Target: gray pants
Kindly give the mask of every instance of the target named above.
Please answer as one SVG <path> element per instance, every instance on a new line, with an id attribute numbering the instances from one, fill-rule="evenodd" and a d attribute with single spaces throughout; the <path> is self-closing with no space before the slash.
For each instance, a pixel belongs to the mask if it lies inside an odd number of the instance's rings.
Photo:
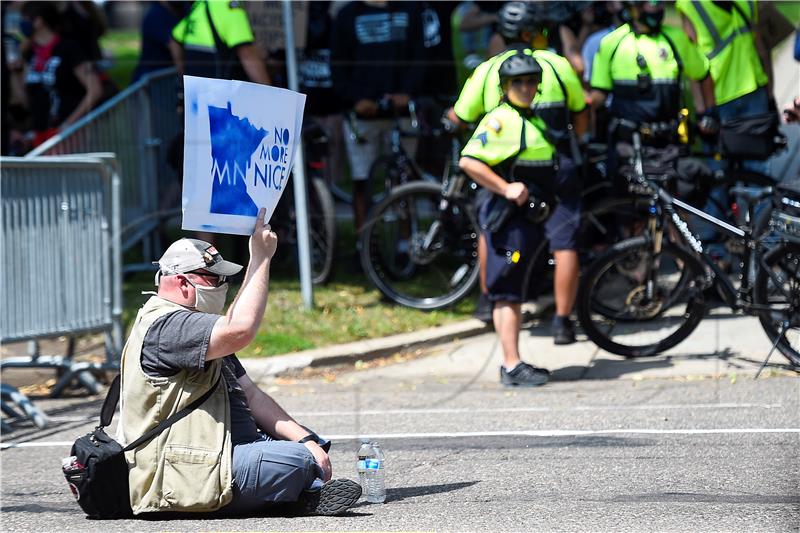
<path id="1" fill-rule="evenodd" d="M 304 445 L 295 442 L 270 440 L 266 439 L 234 446 L 232 469 L 234 480 L 234 497 L 232 502 L 222 510 L 226 513 L 242 513 L 262 510 L 272 504 L 296 501 L 303 490 L 321 485 L 322 470 L 317 464 L 312 454 Z"/>

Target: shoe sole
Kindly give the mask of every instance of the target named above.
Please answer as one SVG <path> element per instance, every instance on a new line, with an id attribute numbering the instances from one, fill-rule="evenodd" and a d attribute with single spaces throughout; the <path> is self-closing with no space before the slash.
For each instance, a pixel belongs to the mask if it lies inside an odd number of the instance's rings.
<path id="1" fill-rule="evenodd" d="M 524 387 L 529 388 L 541 386 L 547 383 L 550 379 L 546 379 L 543 381 L 535 383 L 527 382 L 520 383 L 512 382 L 501 382 L 502 385 L 508 387 Z"/>
<path id="2" fill-rule="evenodd" d="M 353 506 L 358 500 L 362 493 L 362 487 L 357 483 L 348 479 L 337 479 L 328 482 L 320 489 L 319 498 L 315 506 L 309 510 L 309 514 L 324 516 L 337 516 L 343 514 Z"/>

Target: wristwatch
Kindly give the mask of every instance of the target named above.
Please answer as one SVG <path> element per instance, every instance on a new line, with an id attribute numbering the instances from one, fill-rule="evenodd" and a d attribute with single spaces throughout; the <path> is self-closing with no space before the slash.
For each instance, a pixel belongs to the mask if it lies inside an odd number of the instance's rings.
<path id="1" fill-rule="evenodd" d="M 312 441 L 318 443 L 319 443 L 320 439 L 318 435 L 312 432 L 298 441 L 297 442 L 301 444 L 306 444 L 304 443 Z"/>
<path id="2" fill-rule="evenodd" d="M 310 434 L 304 437 L 297 442 L 301 444 L 304 444 L 311 441 L 316 442 L 326 453 L 330 450 L 331 442 L 330 440 L 320 438 L 316 433 L 310 431 Z"/>

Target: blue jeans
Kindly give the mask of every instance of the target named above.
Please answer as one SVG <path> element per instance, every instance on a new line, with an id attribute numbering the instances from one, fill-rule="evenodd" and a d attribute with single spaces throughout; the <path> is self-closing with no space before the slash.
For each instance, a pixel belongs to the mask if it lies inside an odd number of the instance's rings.
<path id="1" fill-rule="evenodd" d="M 736 118 L 740 118 L 767 113 L 769 109 L 769 96 L 766 88 L 762 87 L 752 92 L 718 106 L 718 110 L 720 121 L 724 121 Z M 724 219 L 724 214 L 717 205 L 727 206 L 729 202 L 728 193 L 726 186 L 720 186 L 711 190 L 710 195 L 712 199 L 704 207 L 705 212 L 718 218 Z M 713 241 L 718 238 L 718 233 L 713 226 L 693 217 L 695 221 L 695 227 L 701 241 Z M 743 161 L 743 168 L 767 175 L 768 168 L 767 163 L 763 161 Z M 721 245 L 712 244 L 707 248 L 715 255 L 726 257 L 727 253 Z M 706 163 L 713 170 L 718 170 L 724 168 L 724 162 L 711 160 Z"/>
<path id="2" fill-rule="evenodd" d="M 762 87 L 752 92 L 733 100 L 720 105 L 717 108 L 721 122 L 737 118 L 742 118 L 757 115 L 764 114 L 769 111 L 769 96 L 766 87 Z M 745 161 L 743 166 L 746 169 L 765 174 L 767 173 L 767 166 L 766 162 L 760 161 Z"/>
<path id="3" fill-rule="evenodd" d="M 295 442 L 270 440 L 266 435 L 262 440 L 234 446 L 232 470 L 234 481 L 234 497 L 232 502 L 222 510 L 226 513 L 244 513 L 262 510 L 272 504 L 295 502 L 303 490 L 321 486 L 322 471 L 311 453 L 304 445 Z"/>

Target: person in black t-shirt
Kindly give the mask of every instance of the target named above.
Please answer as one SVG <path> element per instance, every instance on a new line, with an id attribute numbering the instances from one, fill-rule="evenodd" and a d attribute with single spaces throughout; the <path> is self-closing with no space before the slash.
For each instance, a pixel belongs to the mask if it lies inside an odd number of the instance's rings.
<path id="1" fill-rule="evenodd" d="M 77 42 L 82 50 L 87 54 L 89 60 L 95 63 L 101 61 L 103 57 L 99 41 L 106 32 L 108 25 L 102 9 L 91 0 L 71 0 L 66 3 L 62 13 L 63 24 L 61 29 L 62 37 Z"/>
<path id="2" fill-rule="evenodd" d="M 102 97 L 102 88 L 100 80 L 85 53 L 76 42 L 62 38 L 59 32 L 59 13 L 52 2 L 26 2 L 22 8 L 21 31 L 30 40 L 26 58 L 28 63 L 25 79 L 29 110 L 32 119 L 33 147 L 38 145 L 87 114 Z"/>
<path id="3" fill-rule="evenodd" d="M 345 135 L 353 185 L 353 208 L 356 231 L 360 230 L 368 209 L 367 184 L 370 168 L 377 156 L 382 139 L 391 129 L 394 122 L 388 118 L 408 111 L 409 100 L 421 92 L 423 81 L 424 45 L 421 26 L 422 16 L 417 2 L 363 1 L 349 3 L 338 12 L 333 26 L 331 45 L 331 60 L 334 88 L 345 105 L 353 109 L 357 119 L 345 125 Z M 416 143 L 411 139 L 403 139 L 406 150 L 413 158 Z M 404 120 L 403 128 L 408 130 L 410 121 Z"/>
<path id="4" fill-rule="evenodd" d="M 308 19 L 305 49 L 301 50 L 298 71 L 301 91 L 307 95 L 305 111 L 310 120 L 309 130 L 317 126 L 323 129 L 328 141 L 322 148 L 325 156 L 324 177 L 328 183 L 341 185 L 346 176 L 342 112 L 342 104 L 333 87 L 333 78 L 331 68 L 331 34 L 333 23 L 332 12 L 333 2 L 327 1 L 308 2 Z"/>

